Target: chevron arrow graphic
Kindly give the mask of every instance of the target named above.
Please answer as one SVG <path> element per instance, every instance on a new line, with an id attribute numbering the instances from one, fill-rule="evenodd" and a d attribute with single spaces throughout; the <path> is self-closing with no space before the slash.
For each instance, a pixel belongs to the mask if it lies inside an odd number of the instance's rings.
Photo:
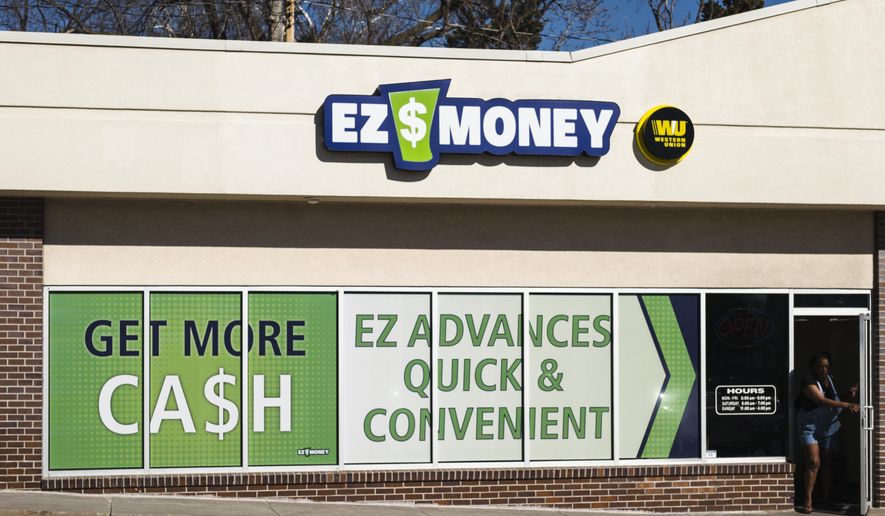
<path id="1" fill-rule="evenodd" d="M 642 458 L 665 458 L 669 456 L 674 442 L 696 379 L 696 375 L 669 296 L 642 296 L 641 299 L 654 334 L 656 343 L 660 350 L 666 375 L 652 426 L 642 452 Z"/>

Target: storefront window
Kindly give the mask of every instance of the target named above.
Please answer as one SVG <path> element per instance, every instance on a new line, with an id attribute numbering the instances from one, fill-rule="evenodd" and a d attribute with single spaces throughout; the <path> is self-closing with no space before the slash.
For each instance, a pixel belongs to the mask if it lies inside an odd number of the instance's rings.
<path id="1" fill-rule="evenodd" d="M 50 315 L 48 329 L 51 344 L 48 354 L 48 376 L 51 380 L 48 394 L 49 468 L 56 470 L 81 470 L 143 467 L 143 390 L 136 387 L 143 384 L 143 360 L 140 355 L 144 345 L 142 328 L 144 296 L 142 292 L 55 292 L 49 296 Z M 112 403 L 106 402 L 103 411 L 98 393 L 109 390 L 108 385 L 116 392 Z M 112 431 L 102 421 L 111 421 L 107 413 L 113 414 Z"/>
<path id="2" fill-rule="evenodd" d="M 343 350 L 341 394 L 344 401 L 340 431 L 344 464 L 431 463 L 431 405 L 429 389 L 431 330 L 431 296 L 427 293 L 346 293 L 344 309 Z"/>
<path id="3" fill-rule="evenodd" d="M 798 308 L 819 308 L 823 307 L 842 308 L 869 308 L 869 301 L 870 299 L 868 294 L 796 294 L 794 297 L 794 306 Z"/>
<path id="4" fill-rule="evenodd" d="M 706 299 L 706 349 L 707 451 L 708 457 L 786 456 L 787 388 L 789 356 L 789 299 L 787 294 L 707 294 Z"/>
<path id="5" fill-rule="evenodd" d="M 246 417 L 252 419 L 248 429 L 248 460 L 250 466 L 329 465 L 338 464 L 337 367 L 337 295 L 333 293 L 251 292 L 248 299 L 249 326 L 254 334 L 248 355 L 248 398 L 250 410 Z"/>
<path id="6" fill-rule="evenodd" d="M 530 366 L 526 383 L 529 399 L 528 416 L 529 460 L 612 460 L 612 358 L 611 295 L 568 294 L 564 295 L 532 294 L 530 298 L 529 343 L 526 350 Z"/>
<path id="7" fill-rule="evenodd" d="M 464 294 L 439 294 L 439 310 L 438 337 L 434 351 L 436 383 L 431 399 L 439 418 L 435 452 L 440 462 L 497 461 L 523 461 L 522 423 L 523 391 L 522 340 L 521 336 L 522 296 L 518 294 Z"/>
<path id="8" fill-rule="evenodd" d="M 625 459 L 696 458 L 700 452 L 699 387 L 700 378 L 699 369 L 699 295 L 655 295 L 619 295 L 619 401 L 617 411 L 619 419 L 620 457 Z"/>

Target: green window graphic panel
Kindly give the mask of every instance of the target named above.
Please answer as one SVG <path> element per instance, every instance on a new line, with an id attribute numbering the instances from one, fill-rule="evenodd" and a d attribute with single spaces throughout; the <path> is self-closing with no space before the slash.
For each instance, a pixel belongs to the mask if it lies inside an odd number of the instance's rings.
<path id="1" fill-rule="evenodd" d="M 337 463 L 337 295 L 328 293 L 251 293 L 249 297 L 249 320 L 253 335 L 248 361 L 250 385 L 249 394 L 250 407 L 249 466 L 296 465 L 328 465 Z"/>
<path id="2" fill-rule="evenodd" d="M 700 329 L 699 324 L 700 303 L 699 296 L 688 294 L 658 295 L 619 295 L 619 412 L 620 458 L 637 459 L 696 458 L 700 456 L 699 354 Z"/>
<path id="3" fill-rule="evenodd" d="M 612 299 L 610 295 L 544 294 L 532 294 L 530 298 L 529 343 L 526 349 L 531 366 L 530 379 L 526 383 L 529 394 L 528 418 L 529 460 L 603 460 L 612 458 Z"/>
<path id="4" fill-rule="evenodd" d="M 143 421 L 142 334 L 143 302 L 141 293 L 121 292 L 54 292 L 49 297 L 49 397 L 48 401 L 49 439 L 49 469 L 56 470 L 117 468 L 142 468 Z"/>
<path id="5" fill-rule="evenodd" d="M 240 317 L 241 313 L 241 298 L 239 293 L 153 293 L 150 304 L 152 332 L 150 367 L 150 401 L 152 409 L 150 436 L 150 467 L 176 467 L 241 466 L 242 387 L 240 349 L 241 345 Z"/>

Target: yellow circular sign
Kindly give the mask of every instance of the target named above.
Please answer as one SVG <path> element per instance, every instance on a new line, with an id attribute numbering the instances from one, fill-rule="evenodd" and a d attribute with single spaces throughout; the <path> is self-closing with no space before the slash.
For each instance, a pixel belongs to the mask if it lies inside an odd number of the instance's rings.
<path id="1" fill-rule="evenodd" d="M 681 110 L 675 107 L 667 105 L 662 105 L 651 109 L 642 116 L 635 129 L 635 135 L 637 146 L 644 157 L 657 165 L 667 166 L 675 164 L 682 160 L 690 151 L 694 138 L 694 127 L 689 117 Z"/>

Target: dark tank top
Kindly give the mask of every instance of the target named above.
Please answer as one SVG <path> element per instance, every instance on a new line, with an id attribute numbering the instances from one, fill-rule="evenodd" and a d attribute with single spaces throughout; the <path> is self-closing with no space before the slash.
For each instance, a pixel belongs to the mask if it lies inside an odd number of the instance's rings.
<path id="1" fill-rule="evenodd" d="M 801 389 L 795 405 L 802 410 L 811 411 L 821 406 L 807 395 L 805 391 L 806 386 L 811 385 L 816 389 L 820 388 L 827 399 L 836 400 L 836 394 L 832 377 L 829 377 L 830 382 L 829 386 L 825 386 L 823 382 L 819 382 L 810 372 L 801 377 Z"/>

